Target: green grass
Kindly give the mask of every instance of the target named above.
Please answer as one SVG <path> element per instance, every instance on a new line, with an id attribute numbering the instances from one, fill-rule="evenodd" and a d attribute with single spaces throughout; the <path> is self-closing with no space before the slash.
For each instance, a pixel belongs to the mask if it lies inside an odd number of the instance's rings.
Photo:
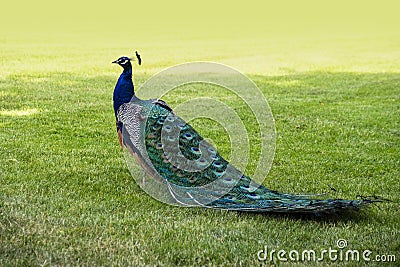
<path id="1" fill-rule="evenodd" d="M 141 50 L 145 65 L 137 70 L 136 83 L 140 84 L 163 67 L 191 60 L 210 60 L 225 63 L 246 72 L 268 99 L 276 120 L 277 140 L 274 164 L 264 184 L 276 190 L 297 193 L 326 193 L 332 185 L 338 192 L 332 196 L 353 199 L 357 194 L 376 195 L 393 200 L 351 217 L 301 217 L 251 214 L 195 208 L 172 207 L 156 201 L 141 190 L 130 175 L 117 141 L 112 106 L 112 91 L 121 69 L 109 63 L 120 55 L 131 51 L 131 47 L 112 43 L 79 45 L 72 41 L 39 41 L 33 38 L 0 40 L 1 151 L 0 200 L 0 265 L 56 265 L 89 266 L 97 265 L 166 266 L 267 266 L 272 263 L 258 261 L 256 253 L 266 245 L 271 249 L 313 249 L 317 251 L 334 247 L 336 239 L 345 238 L 351 249 L 370 250 L 377 254 L 395 254 L 400 261 L 400 214 L 399 210 L 400 174 L 400 54 L 398 50 L 398 34 L 372 42 L 368 37 L 309 40 L 292 44 L 288 40 L 238 39 L 226 48 L 227 39 L 216 39 L 212 41 L 188 40 L 143 43 Z M 222 92 L 212 92 L 221 97 L 242 115 L 250 135 L 252 157 L 247 172 L 254 172 L 257 150 L 257 131 L 239 100 Z M 214 140 L 223 153 L 229 154 L 229 140 L 224 136 L 218 144 L 218 134 L 225 134 L 217 126 L 208 128 L 209 123 L 197 121 L 198 131 Z M 186 99 L 176 90 L 164 98 L 174 106 Z M 187 99 L 210 93 L 192 90 L 185 95 Z"/>

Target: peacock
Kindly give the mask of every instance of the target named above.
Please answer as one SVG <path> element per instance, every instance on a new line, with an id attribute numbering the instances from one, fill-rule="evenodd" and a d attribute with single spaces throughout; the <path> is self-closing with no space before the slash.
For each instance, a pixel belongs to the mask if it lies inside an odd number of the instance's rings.
<path id="1" fill-rule="evenodd" d="M 129 152 L 135 159 L 147 174 L 154 178 L 168 195 L 170 199 L 169 203 L 185 206 L 198 206 L 210 208 L 265 213 L 263 212 L 285 213 L 328 214 L 356 210 L 382 200 L 372 197 L 363 197 L 354 200 L 336 199 L 322 199 L 314 195 L 298 195 L 282 193 L 268 188 L 254 181 L 233 166 L 189 124 L 177 115 L 167 103 L 159 99 L 142 100 L 136 96 L 132 79 L 132 59 L 124 56 L 112 62 L 121 66 L 123 70 L 116 84 L 113 96 L 114 108 L 118 138 L 121 147 Z M 137 59 L 141 62 L 140 55 L 136 52 Z"/>

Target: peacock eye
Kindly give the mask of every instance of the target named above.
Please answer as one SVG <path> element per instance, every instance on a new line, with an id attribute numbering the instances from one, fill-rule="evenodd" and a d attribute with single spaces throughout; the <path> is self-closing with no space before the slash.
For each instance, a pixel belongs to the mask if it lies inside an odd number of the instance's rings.
<path id="1" fill-rule="evenodd" d="M 124 64 L 126 64 L 129 60 L 129 58 L 123 57 L 124 58 L 120 58 L 119 63 L 123 65 Z"/>

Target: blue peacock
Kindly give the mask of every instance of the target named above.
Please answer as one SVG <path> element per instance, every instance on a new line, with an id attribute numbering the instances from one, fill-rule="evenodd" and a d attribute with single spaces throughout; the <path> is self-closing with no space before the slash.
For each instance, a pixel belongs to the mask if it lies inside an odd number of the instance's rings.
<path id="1" fill-rule="evenodd" d="M 124 56 L 112 62 L 120 65 L 123 69 L 114 90 L 113 99 L 118 137 L 121 147 L 126 148 L 145 171 L 155 179 L 160 180 L 176 203 L 187 206 L 199 206 L 211 208 L 258 212 L 301 213 L 321 214 L 357 210 L 372 203 L 381 201 L 377 198 L 362 198 L 354 200 L 334 199 L 319 199 L 314 196 L 285 194 L 267 188 L 255 182 L 249 177 L 243 174 L 222 157 L 194 128 L 174 113 L 167 103 L 158 99 L 141 100 L 135 94 L 132 78 L 132 67 L 131 58 Z M 140 65 L 141 61 L 140 56 L 136 51 L 136 55 Z M 169 150 L 164 149 L 167 144 L 171 144 Z"/>

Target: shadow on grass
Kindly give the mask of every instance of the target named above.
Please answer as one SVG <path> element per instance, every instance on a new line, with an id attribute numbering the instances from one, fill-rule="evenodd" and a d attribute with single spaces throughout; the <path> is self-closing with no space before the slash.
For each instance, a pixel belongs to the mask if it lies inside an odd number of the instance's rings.
<path id="1" fill-rule="evenodd" d="M 275 212 L 261 213 L 252 213 L 237 211 L 238 214 L 243 215 L 250 217 L 262 216 L 266 219 L 287 219 L 303 221 L 310 221 L 322 223 L 343 222 L 345 223 L 350 221 L 354 223 L 360 223 L 368 221 L 372 218 L 379 215 L 372 209 L 376 208 L 379 212 L 379 206 L 372 207 L 365 207 L 359 210 L 349 210 L 341 212 L 329 213 L 318 213 L 314 214 L 296 213 L 279 213 Z"/>

